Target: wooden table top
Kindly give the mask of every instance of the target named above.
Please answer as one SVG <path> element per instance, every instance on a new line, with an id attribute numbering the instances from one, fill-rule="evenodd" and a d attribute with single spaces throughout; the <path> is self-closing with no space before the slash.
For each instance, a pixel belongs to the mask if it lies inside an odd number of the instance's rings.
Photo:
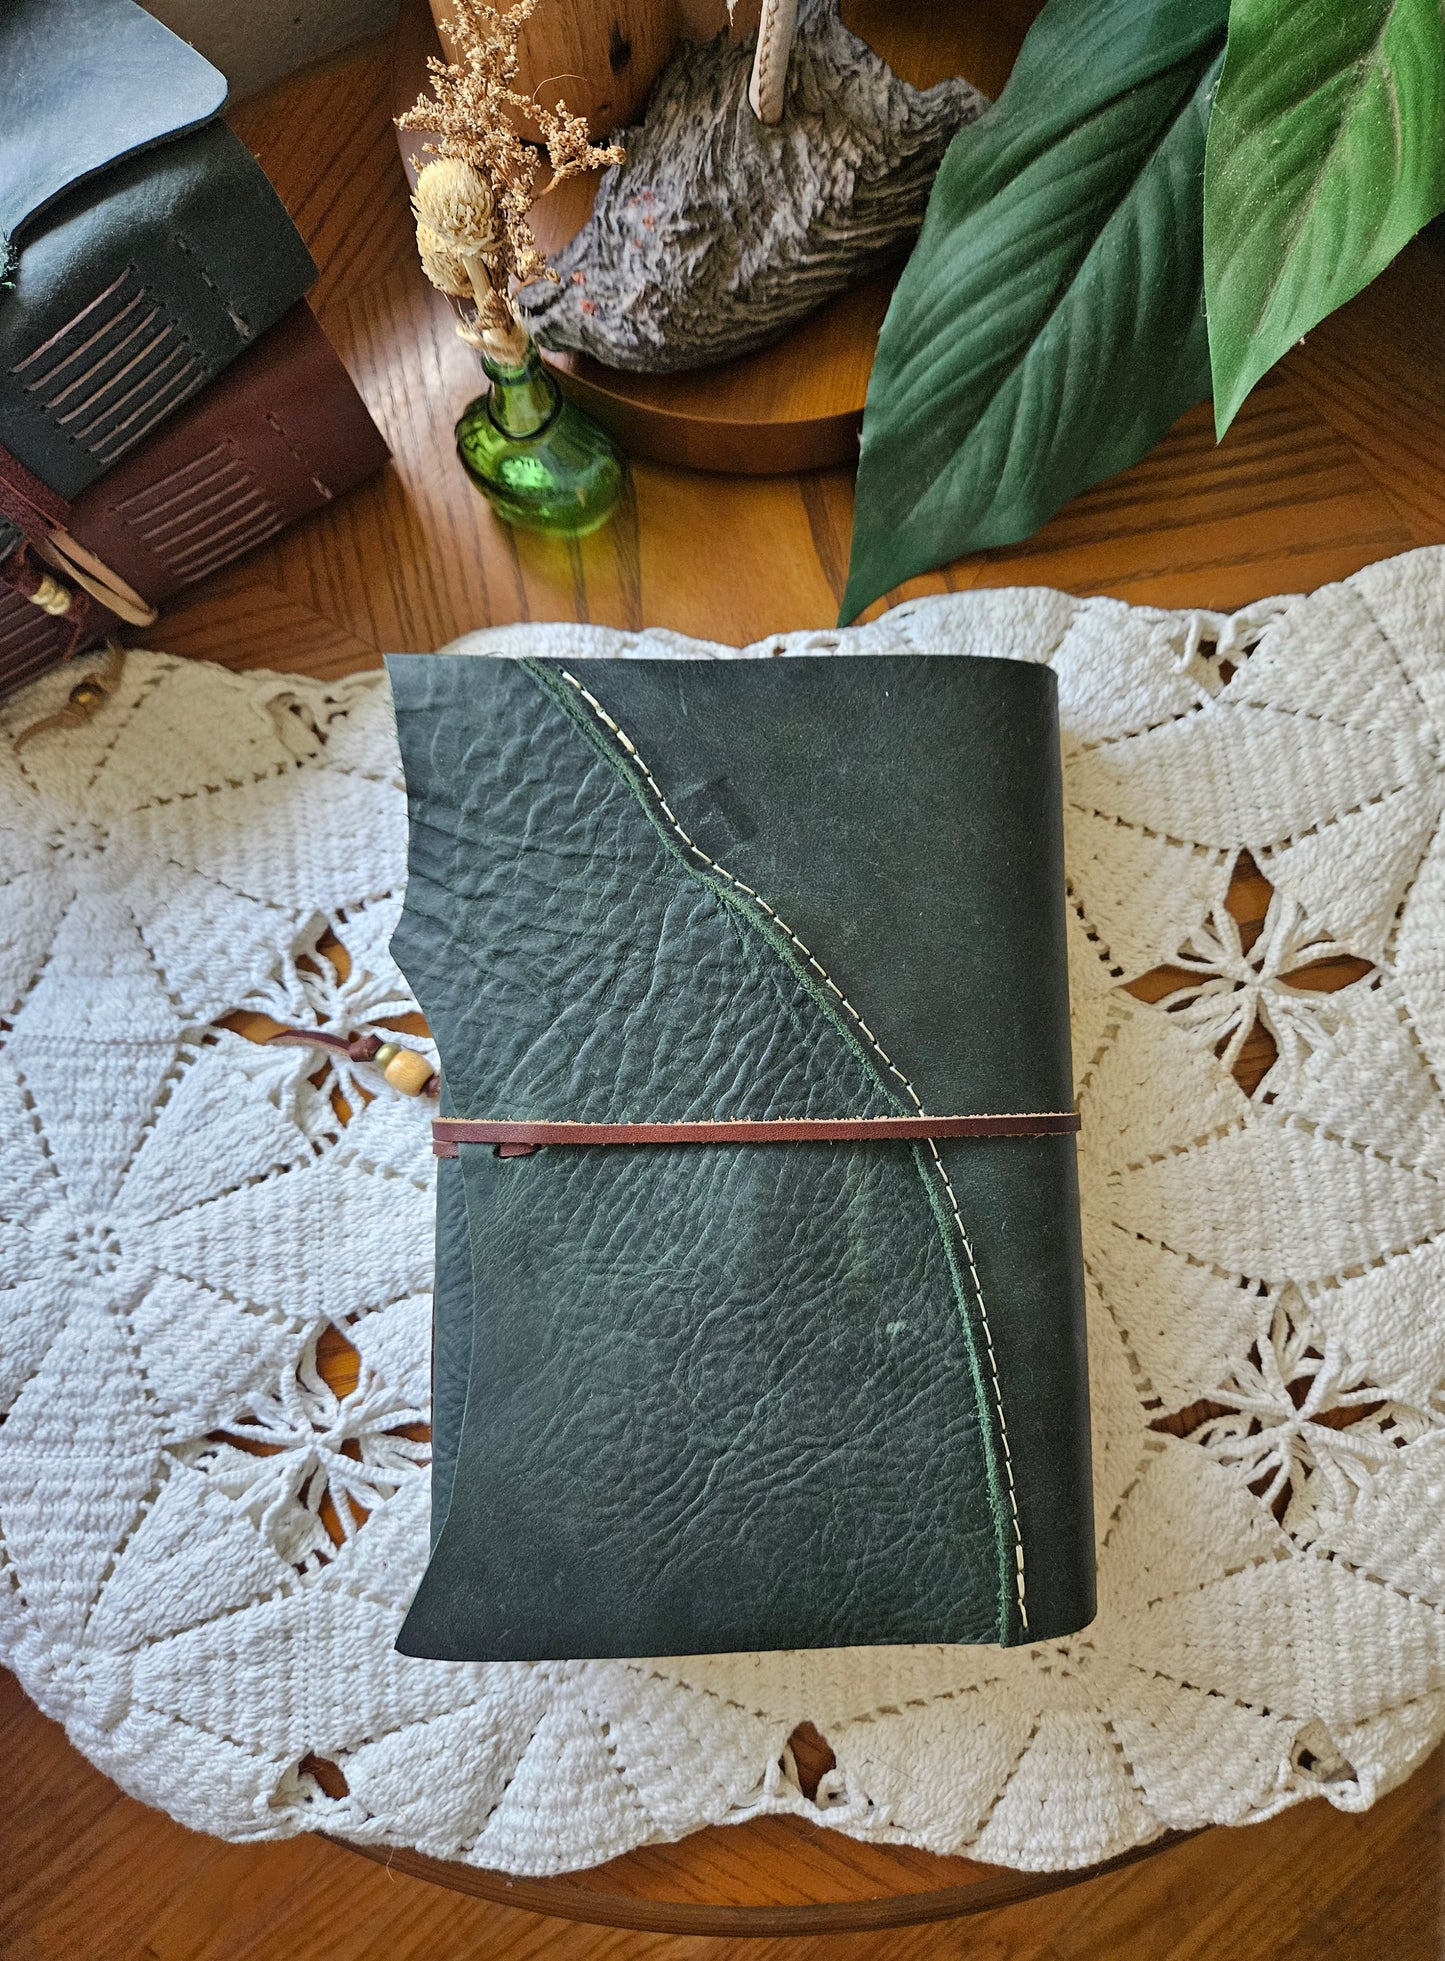
<path id="1" fill-rule="evenodd" d="M 614 522 L 580 544 L 513 533 L 497 523 L 454 462 L 450 425 L 480 384 L 474 358 L 453 334 L 451 315 L 420 277 L 390 117 L 389 45 L 381 40 L 310 69 L 236 109 L 231 120 L 275 181 L 322 267 L 312 302 L 394 450 L 395 466 L 374 483 L 182 596 L 146 636 L 147 644 L 239 668 L 261 666 L 328 677 L 376 665 L 385 650 L 434 649 L 468 628 L 515 620 L 582 620 L 628 628 L 656 625 L 737 644 L 783 630 L 833 626 L 845 578 L 852 499 L 851 472 L 738 479 L 638 463 Z M 1412 546 L 1445 541 L 1445 376 L 1438 324 L 1445 319 L 1445 256 L 1419 242 L 1371 289 L 1313 333 L 1256 392 L 1219 448 L 1207 407 L 1190 412 L 1143 463 L 1078 498 L 1032 541 L 968 558 L 898 589 L 885 600 L 979 586 L 1042 585 L 1166 606 L 1232 607 L 1275 592 L 1306 590 Z M 1078 1875 L 1017 1874 L 902 1847 L 861 1844 L 790 1817 L 708 1830 L 563 1879 L 518 1881 L 391 1851 L 391 1866 L 538 1911 L 626 1926 L 738 1934 L 878 1927 L 945 1917 L 1046 1891 Z M 793 1774 L 809 1795 L 832 1754 L 805 1725 L 792 1740 Z M 1030 8 L 1013 0 L 992 16 L 1016 34 Z"/>
<path id="2" fill-rule="evenodd" d="M 454 463 L 450 424 L 478 387 L 477 365 L 415 266 L 412 229 L 391 126 L 387 45 L 376 41 L 243 103 L 231 117 L 283 194 L 322 268 L 311 300 L 395 451 L 395 467 L 380 480 L 174 602 L 150 639 L 173 651 L 328 675 L 372 665 L 383 650 L 433 649 L 461 632 L 495 621 L 577 619 L 625 627 L 655 625 L 739 644 L 774 631 L 834 625 L 846 570 L 853 491 L 848 470 L 761 479 L 721 477 L 639 462 L 625 504 L 608 528 L 578 544 L 513 533 L 498 524 Z M 920 592 L 1035 583 L 1166 606 L 1231 607 L 1274 592 L 1308 589 L 1445 534 L 1445 377 L 1438 324 L 1445 318 L 1445 256 L 1418 242 L 1369 290 L 1321 326 L 1257 390 L 1219 448 L 1207 406 L 1191 411 L 1141 464 L 1077 498 L 1031 541 L 967 558 L 898 589 L 883 604 Z"/>

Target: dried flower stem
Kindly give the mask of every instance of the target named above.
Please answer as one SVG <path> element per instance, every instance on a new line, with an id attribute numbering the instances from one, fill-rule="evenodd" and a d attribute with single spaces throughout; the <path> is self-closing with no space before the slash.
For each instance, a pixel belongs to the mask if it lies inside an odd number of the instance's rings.
<path id="1" fill-rule="evenodd" d="M 506 365 L 517 366 L 524 360 L 530 343 L 529 335 L 517 320 L 509 298 L 495 292 L 485 260 L 478 254 L 463 254 L 479 321 L 496 306 L 506 311 L 507 321 L 496 325 L 471 327 L 465 322 L 458 330 L 461 335 L 484 353 Z"/>
<path id="2" fill-rule="evenodd" d="M 547 190 L 575 175 L 624 160 L 620 146 L 592 146 L 584 118 L 570 113 L 562 99 L 551 109 L 512 88 L 519 64 L 518 38 L 539 0 L 520 0 L 502 12 L 477 0 L 458 0 L 451 32 L 458 58 L 449 64 L 433 58 L 428 64 L 433 91 L 397 121 L 400 128 L 426 130 L 438 139 L 423 146 L 438 162 L 424 167 L 417 186 L 418 248 L 427 276 L 444 291 L 474 300 L 476 318 L 459 329 L 465 339 L 504 360 L 520 360 L 530 343 L 511 306 L 510 287 L 556 277 L 536 242 L 528 220 L 541 164 L 540 153 L 517 136 L 511 111 L 524 108 L 541 128 L 552 173 Z"/>

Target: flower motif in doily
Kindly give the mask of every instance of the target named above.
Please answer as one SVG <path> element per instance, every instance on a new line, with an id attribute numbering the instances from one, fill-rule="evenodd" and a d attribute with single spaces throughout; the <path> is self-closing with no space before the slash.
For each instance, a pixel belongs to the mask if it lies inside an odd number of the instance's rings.
<path id="1" fill-rule="evenodd" d="M 256 685 L 200 663 L 132 653 L 111 705 L 86 727 L 8 748 L 3 731 L 34 708 L 0 704 L 0 1590 L 19 1587 L 28 1613 L 56 1639 L 114 1623 L 106 1599 L 160 1600 L 167 1585 L 150 1564 L 174 1464 L 239 1413 L 270 1439 L 232 1445 L 252 1473 L 269 1464 L 276 1521 L 304 1426 L 313 1458 L 294 1486 L 343 1539 L 404 1468 L 418 1480 L 423 1439 L 370 1440 L 419 1410 L 426 1383 L 409 1358 L 430 1278 L 431 1188 L 423 1111 L 385 1090 L 344 1126 L 309 1079 L 317 1058 L 303 1049 L 265 1049 L 216 1022 L 234 1002 L 293 998 L 328 921 L 348 934 L 346 986 L 336 988 L 317 965 L 312 1020 L 343 1014 L 353 1030 L 388 1007 L 414 1008 L 385 952 L 400 886 L 400 800 L 384 698 L 374 683 Z M 295 1373 L 333 1312 L 346 1317 L 368 1369 L 356 1389 L 303 1389 Z M 233 1506 L 243 1569 L 257 1572 L 257 1532 Z M 325 1550 L 292 1518 L 288 1538 L 302 1560 Z M 382 839 L 358 864 L 355 836 Z M 332 830 L 317 819 L 339 809 L 347 823 Z M 304 722 L 277 704 L 301 696 Z M 228 1511 L 217 1484 L 211 1521 Z"/>
<path id="2" fill-rule="evenodd" d="M 78 866 L 87 865 L 105 853 L 111 841 L 110 828 L 87 817 L 79 817 L 62 821 L 54 826 L 45 840 L 54 863 L 58 865 Z"/>
<path id="3" fill-rule="evenodd" d="M 340 909 L 334 919 L 318 919 L 294 942 L 275 971 L 217 1023 L 262 1042 L 276 1029 L 317 1035 L 312 1068 L 299 1088 L 294 1110 L 296 1120 L 312 1140 L 334 1139 L 344 1125 L 378 1093 L 380 1069 L 356 1061 L 334 1043 L 363 1035 L 396 1038 L 426 1054 L 436 1068 L 435 1051 L 386 946 L 399 909 L 399 899 L 382 901 L 351 913 Z"/>
<path id="4" fill-rule="evenodd" d="M 119 1234 L 109 1221 L 83 1219 L 77 1222 L 61 1224 L 54 1250 L 57 1258 L 81 1280 L 105 1280 L 119 1269 L 124 1256 Z"/>
<path id="5" fill-rule="evenodd" d="M 1261 1291 L 1257 1341 L 1205 1400 L 1171 1417 L 1157 1419 L 1151 1427 L 1186 1436 L 1220 1464 L 1236 1472 L 1291 1533 L 1318 1504 L 1348 1501 L 1349 1488 L 1361 1489 L 1398 1451 L 1433 1431 L 1445 1433 L 1445 1411 L 1400 1400 L 1378 1385 L 1318 1325 L 1297 1290 L 1287 1286 L 1274 1298 Z"/>
<path id="6" fill-rule="evenodd" d="M 372 1511 L 430 1456 L 428 1410 L 382 1380 L 335 1328 L 309 1339 L 295 1368 L 287 1370 L 208 1437 L 182 1447 L 174 1454 L 211 1478 L 246 1511 L 282 1558 L 308 1575 L 330 1560 L 337 1544 L 351 1540 Z M 338 1348 L 354 1360 L 356 1383 L 339 1394 L 317 1354 L 330 1333 L 329 1375 L 337 1376 Z"/>
<path id="7" fill-rule="evenodd" d="M 0 706 L 0 1648 L 100 1767 L 193 1827 L 243 1839 L 322 1828 L 508 1871 L 560 1871 L 762 1810 L 1027 1868 L 1082 1866 L 1177 1828 L 1262 1818 L 1313 1794 L 1357 1810 L 1409 1772 L 1445 1731 L 1445 1170 L 1441 632 L 1445 552 L 1420 552 L 1318 593 L 1225 618 L 996 590 L 905 602 L 848 645 L 934 657 L 976 651 L 1051 661 L 1058 676 L 1074 923 L 1071 978 L 1081 1069 L 1100 1615 L 1085 1635 L 1037 1649 L 888 1649 L 482 1667 L 411 1660 L 393 1644 L 427 1552 L 425 1441 L 433 1177 L 424 1108 L 319 1050 L 263 1046 L 266 1020 L 351 1038 L 412 1010 L 385 950 L 405 872 L 405 807 L 385 685 L 372 675 L 326 684 L 132 652 L 111 703 L 88 724 L 8 749 L 4 737 L 65 699 L 63 671 Z M 482 636 L 469 653 L 679 654 L 676 639 L 557 625 Z"/>
<path id="8" fill-rule="evenodd" d="M 1286 1066 L 1292 1068 L 1317 1045 L 1324 988 L 1335 991 L 1343 985 L 1358 985 L 1372 970 L 1338 942 L 1318 932 L 1295 899 L 1273 890 L 1258 936 L 1246 934 L 1232 911 L 1222 904 L 1198 927 L 1163 972 L 1181 983 L 1155 1001 L 1159 1009 L 1200 1034 L 1230 1071 L 1235 1071 L 1250 1038 L 1262 1027 Z M 1329 973 L 1328 962 L 1343 971 Z"/>

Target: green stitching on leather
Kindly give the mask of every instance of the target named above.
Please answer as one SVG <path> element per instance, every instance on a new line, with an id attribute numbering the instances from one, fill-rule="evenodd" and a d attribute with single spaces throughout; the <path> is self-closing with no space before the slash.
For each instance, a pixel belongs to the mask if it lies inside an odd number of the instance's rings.
<path id="1" fill-rule="evenodd" d="M 836 1008 L 824 988 L 797 957 L 790 938 L 724 879 L 692 860 L 672 832 L 641 770 L 581 703 L 574 687 L 557 679 L 549 666 L 526 659 L 517 662 L 544 696 L 558 708 L 587 744 L 629 788 L 667 852 L 691 879 L 718 896 L 730 914 L 769 946 L 821 1011 L 874 1088 L 901 1114 L 910 1107 L 886 1079 Z M 1012 1551 L 1017 1535 L 1016 1515 L 1010 1532 L 1010 1511 L 999 1461 L 1001 1409 L 997 1414 L 986 1390 L 966 1282 L 955 1252 L 956 1231 L 941 1194 L 940 1178 L 916 1144 L 910 1150 L 944 1249 L 972 1380 L 993 1523 L 999 1575 L 998 1641 L 1007 1644 L 1013 1611 L 1015 1569 Z"/>
<path id="2" fill-rule="evenodd" d="M 999 1558 L 999 1617 L 1000 1641 L 1007 1644 L 1013 1597 L 1010 1584 L 1008 1512 L 993 1439 L 992 1426 L 983 1414 L 989 1406 L 975 1333 L 968 1309 L 968 1293 L 956 1253 L 956 1236 L 936 1178 L 920 1144 L 912 1144 L 911 1150 L 937 1225 L 952 1278 L 986 1447 L 984 1455 Z"/>

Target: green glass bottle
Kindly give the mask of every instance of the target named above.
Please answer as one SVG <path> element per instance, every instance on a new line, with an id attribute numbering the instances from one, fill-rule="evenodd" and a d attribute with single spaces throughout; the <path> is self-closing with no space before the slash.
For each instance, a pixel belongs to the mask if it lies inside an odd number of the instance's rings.
<path id="1" fill-rule="evenodd" d="M 609 436 L 596 422 L 563 396 L 555 380 L 542 363 L 535 346 L 530 345 L 520 365 L 505 365 L 486 353 L 481 362 L 492 386 L 465 408 L 456 425 L 457 452 L 464 467 L 504 521 L 520 527 L 566 537 L 581 537 L 599 528 L 610 515 L 624 483 L 624 462 Z"/>

